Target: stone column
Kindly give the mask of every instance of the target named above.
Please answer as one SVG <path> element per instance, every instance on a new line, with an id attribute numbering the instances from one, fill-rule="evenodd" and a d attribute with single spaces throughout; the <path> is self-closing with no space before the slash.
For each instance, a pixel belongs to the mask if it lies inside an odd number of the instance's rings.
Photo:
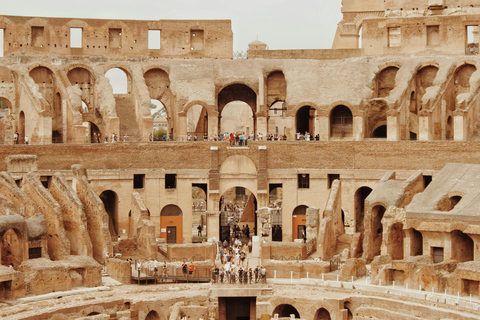
<path id="1" fill-rule="evenodd" d="M 364 126 L 363 117 L 359 116 L 354 116 L 353 119 L 353 140 L 358 141 L 364 140 Z"/>
<path id="2" fill-rule="evenodd" d="M 288 140 L 292 141 L 296 139 L 296 135 L 295 128 L 296 130 L 295 121 L 295 117 L 293 116 L 286 116 L 286 130 L 287 140 Z"/>
<path id="3" fill-rule="evenodd" d="M 218 138 L 218 124 L 219 120 L 218 115 L 219 115 L 217 111 L 213 114 L 209 113 L 208 116 L 208 135 L 210 139 Z"/>
<path id="4" fill-rule="evenodd" d="M 387 113 L 387 140 L 390 141 L 396 141 L 400 140 L 400 130 L 399 119 L 399 115 L 398 111 L 394 110 L 389 110 Z"/>
<path id="5" fill-rule="evenodd" d="M 463 141 L 467 139 L 468 132 L 467 117 L 466 118 L 467 113 L 462 110 L 456 110 L 454 113 L 454 141 Z"/>
<path id="6" fill-rule="evenodd" d="M 267 120 L 267 113 L 263 111 L 261 111 L 256 113 L 256 134 L 261 133 L 263 136 L 265 140 L 268 135 Z"/>
<path id="7" fill-rule="evenodd" d="M 330 128 L 329 117 L 328 115 L 326 116 L 319 116 L 318 119 L 319 127 L 318 132 L 320 136 L 320 141 L 328 141 L 330 136 Z"/>
<path id="8" fill-rule="evenodd" d="M 179 115 L 177 119 L 177 124 L 176 129 L 174 133 L 174 140 L 177 141 L 186 141 L 187 139 L 187 119 L 186 115 Z"/>
<path id="9" fill-rule="evenodd" d="M 430 138 L 430 134 L 429 130 L 430 124 L 429 114 L 426 112 L 420 112 L 418 116 L 419 116 L 419 127 L 418 132 L 419 130 L 418 139 L 420 141 L 428 141 Z"/>
<path id="10" fill-rule="evenodd" d="M 207 238 L 210 239 L 215 238 L 218 242 L 220 238 L 219 221 L 219 219 L 220 211 L 208 211 L 206 212 L 207 222 L 207 231 L 206 229 L 207 234 Z"/>

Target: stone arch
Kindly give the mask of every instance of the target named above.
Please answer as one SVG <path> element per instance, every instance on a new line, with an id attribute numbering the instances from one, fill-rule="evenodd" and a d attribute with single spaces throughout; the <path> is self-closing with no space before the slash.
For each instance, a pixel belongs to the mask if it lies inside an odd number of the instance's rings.
<path id="1" fill-rule="evenodd" d="M 20 231 L 15 228 L 10 228 L 4 232 L 1 236 L 1 264 L 5 266 L 9 266 L 11 264 L 16 267 L 22 263 L 24 255 L 23 248 L 23 238 Z"/>
<path id="2" fill-rule="evenodd" d="M 38 86 L 38 90 L 42 95 L 44 99 L 48 102 L 50 109 L 53 109 L 55 94 L 57 93 L 56 76 L 52 69 L 46 66 L 37 64 L 38 65 L 33 65 L 30 69 L 29 74 L 30 76 Z"/>
<path id="3" fill-rule="evenodd" d="M 19 144 L 23 144 L 26 133 L 26 119 L 24 111 L 20 111 L 17 126 L 17 131 L 19 135 L 18 142 Z"/>
<path id="4" fill-rule="evenodd" d="M 455 96 L 458 96 L 459 94 L 466 93 L 470 93 L 470 80 L 473 73 L 477 70 L 476 66 L 472 63 L 465 63 L 461 65 L 455 70 L 454 79 L 454 84 Z"/>
<path id="5" fill-rule="evenodd" d="M 241 230 L 240 225 L 248 226 L 250 231 L 258 230 L 257 221 L 257 198 L 255 194 L 251 189 L 241 186 L 241 183 L 222 191 L 220 194 L 219 210 L 221 211 L 220 232 L 220 237 L 221 241 L 225 240 L 230 241 L 230 234 L 233 227 L 238 226 L 237 232 Z"/>
<path id="6" fill-rule="evenodd" d="M 14 81 L 13 72 L 9 68 L 2 66 L 0 66 L 0 83 L 13 83 Z"/>
<path id="7" fill-rule="evenodd" d="M 338 105 L 331 109 L 330 116 L 330 138 L 338 138 L 340 139 L 353 137 L 353 115 L 351 110 L 348 106 L 344 105 Z"/>
<path id="8" fill-rule="evenodd" d="M 387 138 L 387 113 L 389 109 L 386 101 L 382 99 L 375 99 L 369 101 L 367 111 L 366 109 L 365 124 L 366 127 L 365 132 L 365 138 Z"/>
<path id="9" fill-rule="evenodd" d="M 394 65 L 389 65 L 379 71 L 376 75 L 375 79 L 375 83 L 374 98 L 381 98 L 389 96 L 391 90 L 395 89 L 396 84 L 396 80 L 395 80 L 399 67 Z"/>
<path id="10" fill-rule="evenodd" d="M 222 113 L 225 107 L 231 102 L 239 101 L 247 104 L 253 113 L 251 113 L 253 120 L 253 132 L 256 132 L 256 124 L 257 102 L 257 92 L 247 85 L 242 83 L 232 83 L 220 89 L 217 96 L 217 110 L 219 114 L 218 130 L 222 133 L 221 123 Z M 242 118 L 237 120 L 246 120 Z"/>
<path id="11" fill-rule="evenodd" d="M 166 239 L 167 243 L 175 244 L 183 243 L 183 213 L 180 207 L 174 204 L 168 204 L 161 209 L 160 216 L 160 227 L 161 231 L 160 233 L 160 237 Z"/>
<path id="12" fill-rule="evenodd" d="M 67 72 L 67 76 L 72 86 L 77 85 L 80 89 L 82 93 L 81 96 L 81 100 L 85 102 L 89 106 L 89 110 L 95 110 L 94 106 L 95 90 L 96 78 L 95 80 L 94 72 L 88 67 L 81 65 L 77 65 L 69 68 Z"/>
<path id="13" fill-rule="evenodd" d="M 266 98 L 267 106 L 270 107 L 275 103 L 279 101 L 285 101 L 287 93 L 287 85 L 283 71 L 279 70 L 276 70 L 269 73 L 266 77 Z"/>
<path id="14" fill-rule="evenodd" d="M 392 225 L 389 229 L 388 236 L 387 253 L 390 254 L 393 260 L 404 260 L 404 243 L 405 233 L 403 230 L 403 223 L 397 222 Z"/>
<path id="15" fill-rule="evenodd" d="M 408 230 L 408 232 L 410 239 L 410 256 L 418 256 L 423 255 L 423 236 L 421 232 L 413 228 L 412 228 Z"/>
<path id="16" fill-rule="evenodd" d="M 331 320 L 330 312 L 326 309 L 325 308 L 321 308 L 317 310 L 314 317 L 314 320 Z"/>
<path id="17" fill-rule="evenodd" d="M 118 196 L 115 191 L 109 190 L 105 190 L 99 196 L 103 203 L 109 218 L 109 229 L 112 240 L 116 240 L 119 234 L 119 226 L 118 203 Z"/>
<path id="18" fill-rule="evenodd" d="M 303 205 L 297 205 L 292 212 L 292 239 L 302 239 L 304 235 L 306 238 L 306 211 L 308 207 L 309 206 Z"/>
<path id="19" fill-rule="evenodd" d="M 10 100 L 4 97 L 0 96 L 0 118 L 3 118 L 9 115 L 10 114 L 12 114 L 12 104 Z"/>
<path id="20" fill-rule="evenodd" d="M 155 310 L 152 310 L 146 315 L 145 320 L 160 320 L 160 316 L 159 315 Z"/>
<path id="21" fill-rule="evenodd" d="M 464 194 L 460 192 L 451 192 L 446 195 L 438 202 L 437 206 L 437 210 L 446 212 L 448 211 L 452 211 L 457 205 L 461 200 Z"/>
<path id="22" fill-rule="evenodd" d="M 209 119 L 209 115 L 218 116 L 218 113 L 210 106 L 200 101 L 192 101 L 185 106 L 184 110 L 181 114 L 186 115 L 186 120 L 187 134 L 190 134 L 192 136 L 196 136 L 200 139 L 203 139 L 203 136 L 208 135 L 209 125 L 208 127 Z"/>
<path id="23" fill-rule="evenodd" d="M 275 308 L 272 313 L 272 317 L 274 317 L 277 313 L 279 318 L 290 318 L 291 314 L 295 315 L 294 319 L 299 319 L 301 318 L 299 313 L 295 307 L 293 305 L 289 304 L 280 304 L 275 307 Z"/>
<path id="24" fill-rule="evenodd" d="M 132 90 L 132 73 L 130 69 L 120 64 L 113 64 L 109 66 L 105 69 L 104 76 L 109 79 L 111 85 L 113 90 L 113 94 L 131 94 Z M 118 82 L 118 89 L 116 85 L 112 84 L 113 78 L 116 78 L 115 82 Z"/>
<path id="25" fill-rule="evenodd" d="M 170 87 L 170 80 L 169 75 L 164 69 L 157 67 L 152 67 L 144 72 L 144 77 L 146 86 L 149 91 L 151 99 L 156 99 L 162 102 L 166 108 L 170 105 L 170 96 L 171 92 Z"/>
<path id="26" fill-rule="evenodd" d="M 310 132 L 310 135 L 314 135 L 315 131 L 315 120 L 318 114 L 317 109 L 318 111 L 318 106 L 311 104 L 302 103 L 302 104 L 295 107 L 296 112 L 295 113 L 295 128 L 296 132 L 299 132 L 303 134 L 306 132 Z"/>
<path id="27" fill-rule="evenodd" d="M 219 169 L 219 174 L 237 174 L 241 173 L 246 174 L 257 174 L 257 169 L 255 164 L 249 157 L 242 155 L 234 155 L 230 156 L 224 160 Z"/>
<path id="28" fill-rule="evenodd" d="M 452 247 L 451 251 L 452 253 L 452 259 L 456 260 L 460 262 L 474 261 L 474 242 L 472 238 L 467 234 L 459 230 L 453 230 L 451 233 L 451 243 Z"/>
<path id="29" fill-rule="evenodd" d="M 358 188 L 355 193 L 354 199 L 355 209 L 355 231 L 358 232 L 362 233 L 364 230 L 365 205 L 365 200 L 372 191 L 373 190 L 369 187 L 365 186 Z"/>

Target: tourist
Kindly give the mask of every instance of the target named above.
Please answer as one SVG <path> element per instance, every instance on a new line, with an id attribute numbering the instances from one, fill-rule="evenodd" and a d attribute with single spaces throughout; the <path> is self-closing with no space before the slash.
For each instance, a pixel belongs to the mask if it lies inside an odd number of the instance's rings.
<path id="1" fill-rule="evenodd" d="M 182 269 L 183 277 L 186 278 L 187 278 L 188 266 L 185 262 L 182 265 Z"/>
<path id="2" fill-rule="evenodd" d="M 153 135 L 151 132 L 149 136 L 149 141 L 152 142 L 153 140 Z"/>
<path id="3" fill-rule="evenodd" d="M 24 141 L 26 146 L 27 145 L 29 144 L 29 140 L 28 136 L 25 136 Z"/>
<path id="4" fill-rule="evenodd" d="M 19 136 L 18 132 L 15 132 L 13 136 L 13 140 L 14 144 L 18 144 Z"/>
<path id="5" fill-rule="evenodd" d="M 202 237 L 202 227 L 200 223 L 197 228 L 198 232 L 197 231 L 198 237 Z"/>
<path id="6" fill-rule="evenodd" d="M 189 276 L 193 278 L 193 275 L 195 267 L 193 263 L 193 261 L 189 266 Z"/>
<path id="7" fill-rule="evenodd" d="M 156 260 L 154 260 L 154 275 L 157 276 L 158 270 L 158 261 Z"/>
<path id="8" fill-rule="evenodd" d="M 163 267 L 162 272 L 162 276 L 163 278 L 167 278 L 167 271 L 168 271 L 166 262 L 165 261 Z"/>

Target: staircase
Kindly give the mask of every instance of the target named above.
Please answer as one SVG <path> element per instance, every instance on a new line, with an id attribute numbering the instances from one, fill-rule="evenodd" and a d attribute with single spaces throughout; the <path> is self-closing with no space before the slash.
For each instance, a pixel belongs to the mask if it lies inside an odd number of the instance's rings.
<path id="1" fill-rule="evenodd" d="M 129 135 L 128 136 L 128 141 L 141 141 L 139 126 L 136 120 L 135 102 L 132 96 L 128 95 L 115 95 L 116 107 L 116 111 L 120 121 L 120 132 L 116 134 L 118 137 L 118 141 L 122 141 L 125 134 Z M 113 133 L 110 132 L 106 134 L 109 136 Z"/>

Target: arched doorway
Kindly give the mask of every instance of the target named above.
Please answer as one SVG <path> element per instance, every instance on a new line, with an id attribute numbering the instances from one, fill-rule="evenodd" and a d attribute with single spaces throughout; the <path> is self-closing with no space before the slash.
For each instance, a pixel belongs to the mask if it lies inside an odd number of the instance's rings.
<path id="1" fill-rule="evenodd" d="M 153 310 L 151 311 L 146 315 L 145 320 L 159 320 L 160 318 L 160 317 L 156 311 Z"/>
<path id="2" fill-rule="evenodd" d="M 276 140 L 284 139 L 286 132 L 287 125 L 287 121 L 285 117 L 285 113 L 287 109 L 286 103 L 283 101 L 275 101 L 270 107 L 268 113 L 268 135 Z"/>
<path id="3" fill-rule="evenodd" d="M 163 103 L 156 99 L 151 99 L 150 108 L 151 113 L 153 120 L 153 125 L 154 129 L 153 138 L 154 141 L 165 141 L 168 133 L 168 117 L 166 109 Z"/>
<path id="4" fill-rule="evenodd" d="M 207 189 L 207 184 L 193 184 L 192 187 L 192 236 L 193 242 L 203 242 L 207 235 L 206 228 L 206 212 L 207 202 L 206 204 L 207 196 L 206 197 Z"/>
<path id="5" fill-rule="evenodd" d="M 279 304 L 274 310 L 272 314 L 273 318 L 277 313 L 279 318 L 290 318 L 292 314 L 293 316 L 294 314 L 295 319 L 300 319 L 300 317 L 299 313 L 295 307 L 289 304 Z"/>
<path id="6" fill-rule="evenodd" d="M 378 73 L 375 82 L 376 86 L 375 91 L 374 98 L 380 98 L 389 96 L 391 90 L 395 89 L 396 83 L 395 78 L 399 68 L 394 66 L 391 66 L 384 69 Z"/>
<path id="7" fill-rule="evenodd" d="M 7 266 L 11 264 L 16 267 L 21 263 L 23 258 L 22 241 L 21 236 L 16 232 L 19 232 L 13 229 L 9 229 L 4 233 L 2 237 L 1 260 L 2 265 Z"/>
<path id="8" fill-rule="evenodd" d="M 230 188 L 223 193 L 220 200 L 220 235 L 221 241 L 225 240 L 229 241 L 237 237 L 241 239 L 246 238 L 248 232 L 248 238 L 255 233 L 257 229 L 256 222 L 257 201 L 255 196 L 249 189 L 239 186 Z"/>
<path id="9" fill-rule="evenodd" d="M 105 77 L 108 78 L 113 91 L 113 94 L 129 94 L 130 92 L 130 82 L 126 72 L 123 70 L 119 68 L 112 68 L 105 73 Z"/>
<path id="10" fill-rule="evenodd" d="M 314 125 L 315 123 L 316 109 L 310 106 L 303 106 L 297 111 L 296 118 L 296 132 L 306 135 L 309 134 L 311 138 L 309 139 L 313 140 L 313 136 L 315 131 Z"/>
<path id="11" fill-rule="evenodd" d="M 293 210 L 292 217 L 292 239 L 306 239 L 306 211 L 308 207 L 305 205 L 299 205 Z"/>
<path id="12" fill-rule="evenodd" d="M 347 106 L 341 105 L 337 105 L 332 111 L 330 117 L 330 137 L 335 139 L 340 139 L 353 137 L 353 116 L 351 110 Z"/>
<path id="13" fill-rule="evenodd" d="M 452 116 L 448 116 L 448 118 L 446 124 L 446 135 L 445 139 L 448 140 L 453 140 L 454 136 L 454 128 Z"/>
<path id="14" fill-rule="evenodd" d="M 26 122 L 25 119 L 25 115 L 23 111 L 21 111 L 19 115 L 19 118 L 17 131 L 19 135 L 18 142 L 18 144 L 23 144 L 25 139 L 25 133 L 26 129 L 25 126 Z"/>
<path id="15" fill-rule="evenodd" d="M 472 239 L 469 235 L 462 232 L 458 230 L 453 230 L 451 233 L 452 255 L 452 259 L 456 260 L 460 262 L 474 261 L 474 243 Z"/>
<path id="16" fill-rule="evenodd" d="M 372 134 L 372 138 L 387 138 L 387 126 L 385 125 L 381 125 L 374 129 L 374 130 Z"/>
<path id="17" fill-rule="evenodd" d="M 418 256 L 423 255 L 423 237 L 422 233 L 413 228 L 409 230 L 410 238 L 410 255 L 413 256 Z"/>
<path id="18" fill-rule="evenodd" d="M 283 238 L 282 233 L 283 235 L 282 224 L 282 215 L 283 193 L 283 189 L 282 184 L 270 184 L 269 189 L 269 204 L 272 211 L 272 241 L 277 241 L 281 242 Z"/>
<path id="19" fill-rule="evenodd" d="M 385 213 L 386 209 L 385 207 L 381 205 L 376 205 L 378 206 L 373 207 L 372 212 L 371 211 L 373 221 L 372 222 L 372 229 L 371 231 L 373 235 L 373 256 L 376 256 L 381 254 L 381 247 L 383 239 L 383 225 L 381 221 L 382 221 L 384 213 Z"/>
<path id="20" fill-rule="evenodd" d="M 60 93 L 56 92 L 53 105 L 52 126 L 52 143 L 62 143 L 63 141 L 63 122 L 62 101 Z"/>
<path id="21" fill-rule="evenodd" d="M 197 104 L 189 108 L 187 112 L 187 136 L 189 141 L 204 140 L 204 136 L 208 136 L 208 113 L 205 107 L 201 105 Z"/>
<path id="22" fill-rule="evenodd" d="M 243 84 L 236 83 L 238 84 L 232 84 L 227 86 L 220 91 L 218 95 L 218 110 L 220 117 L 218 132 L 224 133 L 235 132 L 239 132 L 243 131 L 247 136 L 252 132 L 256 133 L 256 120 L 255 116 L 257 111 L 257 94 L 249 87 Z M 223 112 L 224 108 L 232 102 L 235 102 L 225 114 Z M 229 124 L 228 120 L 233 116 L 235 123 Z M 248 105 L 251 110 L 246 109 L 245 104 Z M 227 119 L 222 119 L 225 115 Z M 262 136 L 267 133 L 262 132 Z M 242 103 L 236 103 L 238 102 L 244 102 Z"/>
<path id="23" fill-rule="evenodd" d="M 180 207 L 176 205 L 171 204 L 165 206 L 160 213 L 160 229 L 161 227 L 160 237 L 166 239 L 166 244 L 178 244 L 183 243 L 183 213 Z"/>
<path id="24" fill-rule="evenodd" d="M 317 310 L 315 314 L 314 320 L 331 320 L 330 314 L 325 308 L 321 308 Z"/>
<path id="25" fill-rule="evenodd" d="M 373 190 L 369 187 L 361 187 L 356 191 L 355 196 L 355 231 L 358 232 L 362 233 L 364 230 L 364 218 L 365 210 L 364 203 L 365 205 L 365 200 L 371 192 Z"/>
<path id="26" fill-rule="evenodd" d="M 116 240 L 119 234 L 118 223 L 119 225 L 118 208 L 118 197 L 115 191 L 107 190 L 103 192 L 99 196 L 103 203 L 109 218 L 109 229 L 112 240 Z"/>
<path id="27" fill-rule="evenodd" d="M 90 128 L 90 139 L 91 143 L 99 143 L 103 142 L 102 136 L 100 130 L 97 125 L 92 122 L 88 122 L 88 124 Z"/>

